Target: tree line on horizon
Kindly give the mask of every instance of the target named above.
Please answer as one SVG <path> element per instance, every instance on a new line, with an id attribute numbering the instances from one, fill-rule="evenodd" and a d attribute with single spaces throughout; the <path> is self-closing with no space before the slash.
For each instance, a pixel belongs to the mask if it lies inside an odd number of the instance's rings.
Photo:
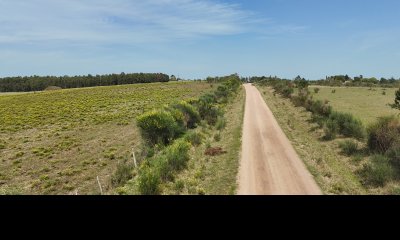
<path id="1" fill-rule="evenodd" d="M 257 82 L 281 80 L 294 81 L 294 82 L 303 81 L 307 81 L 311 85 L 334 86 L 351 86 L 372 87 L 376 86 L 383 87 L 400 87 L 400 79 L 390 78 L 389 79 L 385 78 L 380 78 L 379 81 L 376 77 L 367 78 L 361 75 L 352 78 L 347 75 L 337 75 L 333 76 L 328 76 L 324 79 L 316 80 L 307 80 L 299 76 L 293 79 L 286 79 L 280 78 L 276 76 L 257 76 L 242 78 L 242 81 L 253 82 Z"/>
<path id="2" fill-rule="evenodd" d="M 324 79 L 314 81 L 310 81 L 310 83 L 314 85 L 337 86 L 354 86 L 371 87 L 375 86 L 386 87 L 399 87 L 400 85 L 400 79 L 395 79 L 394 77 L 388 78 L 383 78 L 378 79 L 374 77 L 367 78 L 362 75 L 353 77 L 354 78 L 347 76 L 349 75 L 336 75 L 334 76 L 328 76 Z"/>
<path id="3" fill-rule="evenodd" d="M 52 76 L 45 76 L 13 77 L 0 78 L 0 92 L 19 92 L 42 91 L 51 86 L 53 86 L 65 89 L 70 88 L 78 88 L 87 87 L 104 86 L 119 85 L 141 83 L 164 82 L 170 81 L 170 76 L 162 73 L 125 73 L 123 72 L 119 74 L 94 75 L 73 76 L 64 76 L 60 77 Z"/>

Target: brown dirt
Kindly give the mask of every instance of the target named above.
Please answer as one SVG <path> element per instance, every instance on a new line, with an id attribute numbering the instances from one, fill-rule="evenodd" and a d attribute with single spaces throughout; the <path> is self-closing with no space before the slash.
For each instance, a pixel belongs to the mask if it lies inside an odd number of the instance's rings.
<path id="1" fill-rule="evenodd" d="M 271 111 L 256 88 L 250 84 L 246 84 L 246 101 L 243 131 L 242 154 L 241 165 L 239 175 L 239 187 L 238 194 L 243 195 L 317 195 L 322 194 L 320 189 L 298 155 L 278 124 Z"/>
<path id="2" fill-rule="evenodd" d="M 216 147 L 214 148 L 210 148 L 206 149 L 205 154 L 206 155 L 210 156 L 214 156 L 221 155 L 226 153 L 228 152 L 224 151 L 221 147 Z"/>

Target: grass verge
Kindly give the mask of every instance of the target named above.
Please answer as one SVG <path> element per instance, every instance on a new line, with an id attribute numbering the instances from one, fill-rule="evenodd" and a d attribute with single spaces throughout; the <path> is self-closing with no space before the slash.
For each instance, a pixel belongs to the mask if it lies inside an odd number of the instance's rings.
<path id="1" fill-rule="evenodd" d="M 332 141 L 322 141 L 324 135 L 323 130 L 319 129 L 318 125 L 314 123 L 311 118 L 311 114 L 301 107 L 295 107 L 289 99 L 285 99 L 277 95 L 274 96 L 272 88 L 267 87 L 263 87 L 257 86 L 277 120 L 283 130 L 292 143 L 295 149 L 306 165 L 325 194 L 365 194 L 368 192 L 361 183 L 359 176 L 355 172 L 363 167 L 361 161 L 356 164 L 348 157 L 340 155 L 341 150 L 339 146 L 340 139 Z"/>

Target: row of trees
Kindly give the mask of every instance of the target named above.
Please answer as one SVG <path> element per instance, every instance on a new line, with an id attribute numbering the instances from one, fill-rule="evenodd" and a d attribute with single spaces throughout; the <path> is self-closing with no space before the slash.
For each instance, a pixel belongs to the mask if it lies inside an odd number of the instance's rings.
<path id="1" fill-rule="evenodd" d="M 168 82 L 170 79 L 168 75 L 160 73 L 130 73 L 128 74 L 122 73 L 120 74 L 97 75 L 77 76 L 62 76 L 64 77 L 47 76 L 43 77 L 39 76 L 21 77 L 12 77 L 0 78 L 0 92 L 18 92 L 41 91 L 50 86 L 55 86 L 63 88 L 77 88 L 86 87 L 103 86 L 118 85 L 140 83 L 163 82 Z"/>
<path id="2" fill-rule="evenodd" d="M 333 76 L 328 76 L 324 79 L 318 80 L 314 80 L 306 81 L 311 85 L 334 86 L 358 86 L 371 87 L 375 86 L 384 87 L 400 87 L 400 79 L 390 78 L 388 79 L 384 78 L 378 79 L 374 77 L 370 78 L 367 78 L 361 75 L 352 78 L 347 75 L 337 75 Z M 241 78 L 243 82 L 269 82 L 279 80 L 284 80 L 276 76 L 254 76 L 252 77 Z M 299 76 L 293 79 L 295 84 L 300 81 L 304 84 L 305 79 Z"/>
<path id="3" fill-rule="evenodd" d="M 390 78 L 389 79 L 385 78 L 378 79 L 374 77 L 368 78 L 365 77 L 361 75 L 360 76 L 356 76 L 352 78 L 347 75 L 338 75 L 334 76 L 328 76 L 324 79 L 319 80 L 315 81 L 310 81 L 312 85 L 313 84 L 317 85 L 334 86 L 344 86 L 342 85 L 351 86 L 363 86 L 370 87 L 374 86 L 389 87 L 399 87 L 400 85 L 400 79 Z"/>

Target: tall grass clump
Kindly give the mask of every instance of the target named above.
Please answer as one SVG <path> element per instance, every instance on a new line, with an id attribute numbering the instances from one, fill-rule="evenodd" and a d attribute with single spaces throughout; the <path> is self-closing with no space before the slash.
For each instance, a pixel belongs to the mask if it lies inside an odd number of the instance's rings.
<path id="1" fill-rule="evenodd" d="M 335 139 L 339 131 L 339 126 L 337 122 L 330 119 L 328 119 L 325 124 L 324 129 L 325 136 L 324 137 L 325 140 L 331 140 Z"/>
<path id="2" fill-rule="evenodd" d="M 346 140 L 344 141 L 339 143 L 339 146 L 344 154 L 348 156 L 350 156 L 357 152 L 358 148 L 358 144 L 355 141 L 351 140 Z"/>
<path id="3" fill-rule="evenodd" d="M 221 116 L 222 117 L 218 117 L 218 119 L 216 123 L 216 129 L 219 130 L 223 130 L 226 126 L 226 122 L 225 118 Z"/>
<path id="4" fill-rule="evenodd" d="M 145 165 L 141 168 L 140 174 L 138 178 L 138 190 L 140 194 L 145 195 L 157 195 L 161 193 L 161 189 L 160 186 L 161 182 L 161 178 L 158 169 L 154 169 Z"/>
<path id="5" fill-rule="evenodd" d="M 111 182 L 113 187 L 121 186 L 123 185 L 130 180 L 133 176 L 132 172 L 134 168 L 134 167 L 133 163 L 121 162 L 119 164 L 118 162 L 117 168 L 111 177 Z"/>
<path id="6" fill-rule="evenodd" d="M 353 115 L 349 113 L 346 113 L 336 112 L 335 111 L 330 114 L 329 119 L 333 121 L 338 122 L 337 123 L 339 127 L 339 133 L 347 137 L 353 137 L 357 139 L 363 139 L 365 136 L 365 129 L 362 123 L 359 119 L 356 119 Z"/>
<path id="7" fill-rule="evenodd" d="M 390 163 L 390 160 L 385 156 L 381 155 L 377 154 L 379 155 L 374 155 L 370 158 L 370 162 L 367 163 L 361 171 L 361 173 L 363 176 L 367 184 L 381 187 L 383 186 L 389 181 L 395 177 L 396 173 L 394 169 Z"/>

